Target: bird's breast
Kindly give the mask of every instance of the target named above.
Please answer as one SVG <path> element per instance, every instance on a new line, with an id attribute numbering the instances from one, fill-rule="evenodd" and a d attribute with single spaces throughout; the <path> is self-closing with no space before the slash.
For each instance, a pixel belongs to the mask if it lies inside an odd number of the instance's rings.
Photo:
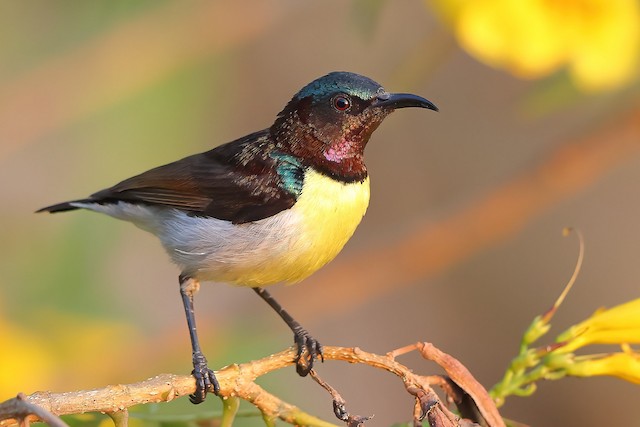
<path id="1" fill-rule="evenodd" d="M 295 261 L 291 263 L 292 275 L 290 282 L 302 280 L 333 259 L 341 250 L 354 233 L 365 213 L 369 203 L 370 190 L 368 176 L 363 182 L 343 183 L 312 170 L 308 170 L 305 176 L 303 189 L 300 197 L 291 209 L 300 218 L 299 233 L 292 241 L 290 257 Z"/>

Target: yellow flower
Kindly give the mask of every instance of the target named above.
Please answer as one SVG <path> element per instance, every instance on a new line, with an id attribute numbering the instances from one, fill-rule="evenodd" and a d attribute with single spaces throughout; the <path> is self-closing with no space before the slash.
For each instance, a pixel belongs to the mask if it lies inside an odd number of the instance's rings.
<path id="1" fill-rule="evenodd" d="M 640 384 L 640 355 L 632 352 L 621 352 L 599 357 L 588 356 L 576 358 L 575 363 L 570 364 L 565 367 L 567 374 L 575 376 L 584 377 L 603 375 L 614 376 L 630 382 Z"/>
<path id="2" fill-rule="evenodd" d="M 558 342 L 566 342 L 567 344 L 555 351 L 564 353 L 573 351 L 578 348 L 592 344 L 627 344 L 640 343 L 640 299 L 636 299 L 608 309 L 601 309 L 582 322 L 570 328 L 557 337 Z"/>
<path id="3" fill-rule="evenodd" d="M 472 56 L 494 67 L 505 69 L 516 75 L 527 78 L 537 78 L 545 76 L 565 66 L 578 86 L 586 90 L 601 90 L 613 88 L 624 84 L 636 77 L 640 50 L 640 6 L 636 0 L 431 0 L 453 27 L 460 43 Z"/>
<path id="4" fill-rule="evenodd" d="M 3 345 L 3 349 L 0 353 L 0 401 L 13 397 L 20 391 L 31 392 L 51 382 L 56 367 L 51 353 L 45 344 L 41 342 L 40 337 L 30 331 L 10 322 L 0 315 L 0 335 Z"/>

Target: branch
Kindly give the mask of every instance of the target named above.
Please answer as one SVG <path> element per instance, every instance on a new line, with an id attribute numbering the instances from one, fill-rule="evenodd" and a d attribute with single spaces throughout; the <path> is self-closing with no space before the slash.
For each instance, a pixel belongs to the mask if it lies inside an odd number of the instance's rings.
<path id="1" fill-rule="evenodd" d="M 368 365 L 372 367 L 385 370 L 399 377 L 415 400 L 414 425 L 419 425 L 425 416 L 432 426 L 445 427 L 461 425 L 471 425 L 475 422 L 492 427 L 504 427 L 504 423 L 486 391 L 458 361 L 427 343 L 416 343 L 383 356 L 366 352 L 358 348 L 324 347 L 324 360 L 337 360 Z M 126 424 L 126 409 L 136 405 L 157 402 L 165 402 L 194 393 L 195 383 L 193 377 L 184 375 L 162 374 L 141 382 L 125 385 L 112 385 L 97 389 L 61 393 L 37 392 L 26 397 L 25 401 L 49 413 L 58 415 L 100 412 L 112 415 L 125 413 L 125 421 L 121 424 Z M 265 358 L 241 364 L 230 365 L 215 372 L 220 385 L 220 397 L 224 399 L 239 398 L 248 401 L 261 411 L 265 420 L 271 421 L 278 418 L 290 424 L 323 427 L 333 427 L 333 425 L 308 414 L 268 392 L 255 383 L 255 379 L 268 373 L 294 364 L 296 352 L 291 348 Z M 422 376 L 394 360 L 397 356 L 417 349 L 427 359 L 439 364 L 450 377 Z M 432 389 L 433 384 L 443 388 L 449 401 L 468 404 L 460 395 L 469 396 L 477 410 L 471 421 L 462 421 L 446 407 Z M 345 408 L 345 402 L 335 389 L 322 381 L 314 371 L 313 378 L 329 391 L 333 399 L 336 415 L 350 426 L 361 424 L 369 418 L 349 415 Z M 10 426 L 15 419 L 19 421 L 26 415 L 6 409 L 8 401 L 0 405 L 0 427 Z M 31 410 L 29 420 L 44 420 L 42 414 Z M 455 387 L 447 386 L 451 380 L 463 393 L 455 393 Z"/>

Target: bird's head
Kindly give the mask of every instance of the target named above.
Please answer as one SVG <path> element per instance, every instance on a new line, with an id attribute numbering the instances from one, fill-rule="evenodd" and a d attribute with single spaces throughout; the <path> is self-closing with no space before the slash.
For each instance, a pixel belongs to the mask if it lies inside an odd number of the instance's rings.
<path id="1" fill-rule="evenodd" d="M 386 117 L 397 108 L 420 107 L 437 111 L 437 107 L 429 101 L 416 95 L 400 93 L 390 93 L 384 90 L 382 86 L 369 78 L 349 72 L 332 72 L 309 83 L 296 94 L 279 115 L 270 130 L 278 146 L 295 155 L 304 162 L 333 177 L 349 181 L 362 180 L 367 174 L 363 159 L 364 148 L 372 134 Z"/>

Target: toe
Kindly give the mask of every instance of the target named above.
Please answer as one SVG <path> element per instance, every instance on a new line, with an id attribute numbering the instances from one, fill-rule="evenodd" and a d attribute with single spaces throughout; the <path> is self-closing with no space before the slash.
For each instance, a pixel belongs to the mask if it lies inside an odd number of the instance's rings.
<path id="1" fill-rule="evenodd" d="M 324 361 L 321 344 L 307 333 L 306 333 L 295 336 L 295 342 L 297 347 L 296 368 L 297 373 L 301 376 L 306 376 L 313 367 L 314 362 L 316 358 L 320 358 L 321 361 Z"/>
<path id="2" fill-rule="evenodd" d="M 213 371 L 207 367 L 206 362 L 202 363 L 194 363 L 194 369 L 191 374 L 195 378 L 196 388 L 195 392 L 189 396 L 190 401 L 194 404 L 202 403 L 206 398 L 207 393 L 211 392 L 217 395 L 220 391 L 220 387 Z"/>

